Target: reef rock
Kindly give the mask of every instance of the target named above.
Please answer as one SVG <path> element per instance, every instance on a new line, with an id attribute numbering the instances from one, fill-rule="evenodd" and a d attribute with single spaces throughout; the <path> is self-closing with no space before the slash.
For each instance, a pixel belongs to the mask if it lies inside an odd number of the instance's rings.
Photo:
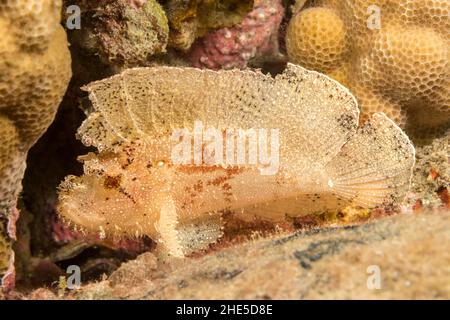
<path id="1" fill-rule="evenodd" d="M 450 242 L 450 212 L 444 212 L 412 215 L 399 215 L 356 226 L 334 227 L 299 231 L 292 234 L 280 234 L 247 242 L 204 255 L 170 263 L 159 263 L 151 253 L 142 254 L 137 260 L 124 264 L 108 279 L 99 283 L 87 284 L 79 290 L 70 292 L 65 297 L 71 299 L 141 299 L 145 300 L 172 299 L 384 299 L 450 299 L 450 253 L 448 249 Z"/>
<path id="2" fill-rule="evenodd" d="M 202 67 L 213 69 L 222 69 L 245 68 L 250 60 L 265 55 L 276 57 L 278 53 L 278 31 L 285 12 L 280 0 L 256 0 L 252 11 L 246 15 L 242 22 L 235 26 L 218 30 L 210 33 L 196 42 L 193 46 L 189 55 L 193 66 L 201 68 Z"/>
<path id="3" fill-rule="evenodd" d="M 450 189 L 450 163 L 449 159 L 450 143 L 450 130 L 441 137 L 434 138 L 432 143 L 417 146 L 416 161 L 413 177 L 410 196 L 408 196 L 408 201 L 420 209 L 431 208 L 435 208 L 443 205 L 450 209 L 449 195 Z"/>
<path id="4" fill-rule="evenodd" d="M 288 54 L 292 62 L 327 74 L 349 87 L 358 99 L 364 120 L 373 112 L 384 112 L 410 133 L 423 133 L 437 131 L 450 125 L 450 40 L 449 36 L 450 24 L 450 2 L 445 0 L 398 0 L 392 1 L 384 0 L 375 2 L 367 0 L 320 0 L 312 2 L 311 6 L 297 13 L 291 20 L 287 31 L 286 42 Z"/>
<path id="5" fill-rule="evenodd" d="M 358 128 L 359 109 L 354 98 L 347 89 L 324 75 L 289 64 L 286 70 L 275 78 L 255 71 L 216 71 L 187 68 L 160 67 L 132 69 L 110 78 L 87 85 L 93 107 L 88 118 L 80 128 L 79 134 L 84 144 L 97 147 L 100 154 L 90 153 L 82 158 L 85 174 L 80 177 L 70 176 L 61 184 L 59 213 L 66 222 L 104 236 L 135 236 L 146 235 L 159 242 L 171 254 L 178 256 L 206 247 L 222 235 L 220 215 L 224 209 L 251 220 L 256 217 L 271 221 L 283 221 L 286 217 L 337 209 L 349 206 L 373 207 L 392 204 L 403 198 L 409 187 L 414 159 L 414 149 L 405 134 L 383 114 L 374 114 L 364 126 Z M 206 128 L 217 128 L 216 140 L 226 132 L 227 139 L 219 149 L 212 150 L 208 141 L 194 142 L 197 151 L 190 150 L 191 140 L 186 140 L 190 151 L 183 153 L 188 157 L 179 162 L 175 141 L 188 139 L 195 130 L 197 136 L 199 122 Z M 248 160 L 257 154 L 239 143 L 242 130 L 258 129 L 260 155 L 257 161 Z M 227 157 L 225 162 L 222 149 L 225 144 Z M 255 136 L 247 145 L 257 144 Z M 181 130 L 187 135 L 174 137 Z M 268 130 L 272 136 L 268 147 Z M 190 157 L 197 152 L 193 163 Z"/>
<path id="6" fill-rule="evenodd" d="M 147 65 L 151 56 L 165 52 L 169 37 L 169 29 L 167 17 L 160 4 L 155 0 L 136 1 L 130 0 L 109 0 L 95 1 L 77 0 L 75 1 L 66 1 L 66 6 L 77 5 L 81 8 L 81 29 L 70 31 L 71 40 L 88 53 L 99 56 L 104 64 L 119 67 L 129 67 Z"/>
<path id="7" fill-rule="evenodd" d="M 165 6 L 166 11 L 170 22 L 170 36 L 169 45 L 174 48 L 184 51 L 188 50 L 197 38 L 203 36 L 213 30 L 227 27 L 231 27 L 241 22 L 243 18 L 253 7 L 253 0 L 227 0 L 223 1 L 213 0 L 169 0 Z"/>
<path id="8" fill-rule="evenodd" d="M 19 1 L 5 0 L 0 3 L 0 159 L 0 225 L 0 278 L 5 274 L 5 270 L 12 270 L 10 264 L 13 259 L 13 255 L 9 249 L 10 240 L 14 235 L 14 224 L 18 214 L 15 209 L 17 198 L 21 189 L 21 180 L 24 174 L 27 152 L 30 148 L 44 132 L 53 120 L 58 106 L 63 96 L 71 76 L 71 61 L 65 33 L 60 24 L 61 1 L 46 0 L 38 1 Z"/>

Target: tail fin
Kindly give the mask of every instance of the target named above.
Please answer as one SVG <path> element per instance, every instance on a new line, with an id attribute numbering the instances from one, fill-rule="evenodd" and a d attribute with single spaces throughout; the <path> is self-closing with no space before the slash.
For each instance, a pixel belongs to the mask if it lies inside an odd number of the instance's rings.
<path id="1" fill-rule="evenodd" d="M 350 201 L 352 205 L 366 207 L 391 204 L 403 199 L 410 186 L 412 171 L 415 161 L 415 150 L 409 139 L 398 126 L 383 113 L 375 113 L 344 146 L 336 158 L 331 161 L 327 168 L 330 178 L 330 186 L 334 191 L 336 196 Z"/>

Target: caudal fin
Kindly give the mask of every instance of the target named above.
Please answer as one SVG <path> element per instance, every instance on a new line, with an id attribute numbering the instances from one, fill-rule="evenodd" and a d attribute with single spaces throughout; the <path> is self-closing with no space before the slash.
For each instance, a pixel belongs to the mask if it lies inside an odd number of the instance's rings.
<path id="1" fill-rule="evenodd" d="M 339 154 L 327 165 L 327 170 L 331 178 L 330 185 L 336 196 L 349 201 L 352 205 L 364 207 L 372 207 L 391 204 L 403 199 L 410 186 L 412 171 L 415 161 L 415 150 L 409 139 L 399 127 L 383 113 L 376 113 L 357 131 L 344 146 Z"/>

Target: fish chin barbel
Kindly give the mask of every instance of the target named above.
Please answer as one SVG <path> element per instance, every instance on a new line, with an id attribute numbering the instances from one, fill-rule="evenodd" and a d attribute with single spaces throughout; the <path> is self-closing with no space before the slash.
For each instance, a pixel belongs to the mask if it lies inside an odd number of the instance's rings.
<path id="1" fill-rule="evenodd" d="M 85 89 L 89 92 L 93 107 L 87 119 L 79 129 L 79 135 L 84 144 L 96 147 L 100 151 L 83 157 L 85 174 L 80 177 L 69 176 L 60 186 L 58 211 L 63 220 L 83 230 L 114 236 L 134 236 L 147 235 L 160 242 L 172 255 L 179 256 L 205 247 L 221 237 L 220 212 L 230 210 L 242 216 L 255 216 L 274 221 L 281 221 L 287 217 L 339 209 L 347 206 L 372 207 L 392 204 L 402 199 L 409 188 L 415 156 L 413 147 L 407 136 L 389 119 L 382 113 L 374 114 L 363 126 L 358 128 L 359 112 L 356 100 L 346 88 L 322 74 L 289 64 L 284 72 L 274 78 L 256 71 L 214 71 L 189 68 L 160 67 L 131 69 L 107 79 L 89 84 Z M 174 164 L 171 157 L 173 149 L 172 132 L 181 128 L 187 132 L 195 132 L 195 122 L 201 122 L 205 128 L 215 128 L 220 131 L 256 128 L 279 130 L 279 166 L 273 175 L 261 175 L 261 164 L 228 165 L 190 164 Z"/>

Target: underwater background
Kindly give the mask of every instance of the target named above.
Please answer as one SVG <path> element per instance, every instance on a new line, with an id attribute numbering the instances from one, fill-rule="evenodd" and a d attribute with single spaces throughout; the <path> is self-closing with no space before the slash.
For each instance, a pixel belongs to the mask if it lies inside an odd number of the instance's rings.
<path id="1" fill-rule="evenodd" d="M 446 0 L 173 0 L 40 0 L 24 1 L 2 0 L 0 4 L 0 257 L 1 299 L 355 299 L 450 299 L 450 207 L 450 2 Z M 80 126 L 96 109 L 83 86 L 124 73 L 131 68 L 193 68 L 238 74 L 239 85 L 246 90 L 250 78 L 240 79 L 238 70 L 257 71 L 270 77 L 282 76 L 289 63 L 327 76 L 347 88 L 356 99 L 360 110 L 359 121 L 362 126 L 375 113 L 383 112 L 407 135 L 415 149 L 415 164 L 409 177 L 410 187 L 400 201 L 384 202 L 374 208 L 352 206 L 294 216 L 275 222 L 262 219 L 241 219 L 223 208 L 219 240 L 204 243 L 181 259 L 161 254 L 157 239 L 144 233 L 137 236 L 111 236 L 91 231 L 80 223 L 65 220 L 58 207 L 65 177 L 87 174 L 82 162 L 98 155 L 99 146 L 88 142 Z M 383 275 L 382 287 L 374 291 L 367 287 L 370 266 L 378 266 Z M 189 81 L 181 77 L 165 80 L 177 82 L 190 94 Z M 77 266 L 81 277 L 74 284 L 70 266 Z M 118 102 L 109 97 L 104 108 L 114 108 Z M 106 131 L 104 140 L 114 146 L 116 141 Z M 161 96 L 161 105 L 172 99 L 166 91 Z M 374 153 L 367 160 L 367 167 L 376 166 Z M 199 101 L 208 93 L 198 90 Z M 94 188 L 87 193 L 101 192 Z M 317 96 L 329 95 L 318 91 Z"/>

